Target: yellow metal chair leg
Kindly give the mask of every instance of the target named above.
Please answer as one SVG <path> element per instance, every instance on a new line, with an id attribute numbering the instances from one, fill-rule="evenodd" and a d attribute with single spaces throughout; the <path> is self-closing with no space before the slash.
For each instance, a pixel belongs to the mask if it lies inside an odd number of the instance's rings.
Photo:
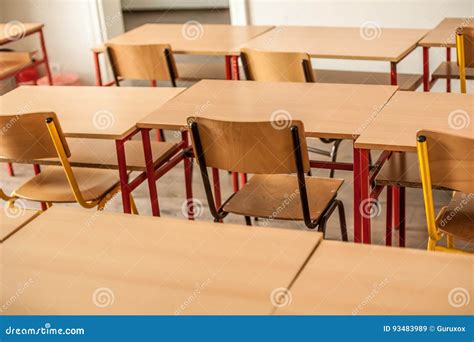
<path id="1" fill-rule="evenodd" d="M 450 249 L 454 249 L 455 247 L 454 237 L 450 235 L 447 235 L 447 248 Z"/>
<path id="2" fill-rule="evenodd" d="M 131 210 L 132 214 L 137 215 L 138 215 L 138 211 L 136 205 L 136 204 L 132 195 L 132 194 L 129 195 L 131 206 Z"/>
<path id="3" fill-rule="evenodd" d="M 457 56 L 459 68 L 460 78 L 460 83 L 461 93 L 466 93 L 466 76 L 465 57 L 464 42 L 464 38 L 462 32 L 458 32 L 457 31 L 456 36 Z"/>

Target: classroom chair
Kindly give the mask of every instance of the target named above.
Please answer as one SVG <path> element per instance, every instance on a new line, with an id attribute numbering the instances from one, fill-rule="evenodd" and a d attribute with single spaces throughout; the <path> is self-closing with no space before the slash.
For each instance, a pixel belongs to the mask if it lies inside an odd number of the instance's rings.
<path id="1" fill-rule="evenodd" d="M 188 122 L 191 131 L 194 151 L 199 165 L 209 206 L 215 221 L 220 221 L 231 213 L 245 216 L 247 225 L 251 225 L 250 217 L 256 217 L 265 219 L 264 223 L 274 219 L 303 221 L 308 228 L 317 228 L 325 234 L 327 220 L 336 208 L 338 208 L 342 237 L 347 242 L 347 233 L 343 203 L 336 198 L 338 190 L 343 183 L 343 179 L 325 178 L 306 176 L 310 169 L 309 159 L 304 132 L 304 127 L 302 121 L 293 121 L 276 129 L 271 122 L 233 122 L 207 119 L 200 117 L 189 117 Z M 240 173 L 255 174 L 243 187 L 228 198 L 220 208 L 216 208 L 211 188 L 207 167 Z"/>
<path id="2" fill-rule="evenodd" d="M 314 76 L 311 64 L 311 59 L 309 55 L 304 53 L 290 52 L 270 52 L 262 51 L 246 48 L 241 50 L 241 57 L 247 80 L 270 82 L 314 82 Z M 313 147 L 308 147 L 308 151 L 330 157 L 333 163 L 337 160 L 337 153 L 342 140 L 336 139 L 319 138 L 324 144 L 333 144 L 331 150 L 328 151 Z M 333 168 L 330 172 L 331 179 L 334 175 L 335 171 Z"/>
<path id="3" fill-rule="evenodd" d="M 0 158 L 13 159 L 37 160 L 52 158 L 59 158 L 62 166 L 50 166 L 45 168 L 38 174 L 12 192 L 8 197 L 9 204 L 14 204 L 15 200 L 20 198 L 32 201 L 47 203 L 49 207 L 52 203 L 79 203 L 82 207 L 103 209 L 108 201 L 120 190 L 118 172 L 112 169 L 80 168 L 72 168 L 69 161 L 71 154 L 57 117 L 55 113 L 44 112 L 18 115 L 10 115 L 0 116 L 0 126 L 9 128 L 1 135 Z M 133 213 L 137 213 L 132 197 L 131 199 Z M 12 122 L 16 123 L 12 125 L 8 124 Z"/>
<path id="4" fill-rule="evenodd" d="M 474 68 L 474 26 L 469 27 L 461 27 L 456 30 L 456 40 L 457 62 L 459 67 L 459 71 L 461 92 L 466 94 L 466 70 Z"/>
<path id="5" fill-rule="evenodd" d="M 474 170 L 474 138 L 469 138 L 428 130 L 419 130 L 417 134 L 417 148 L 423 191 L 426 218 L 429 236 L 427 250 L 434 251 L 464 252 L 455 248 L 455 238 L 469 242 L 474 242 L 474 184 L 473 180 Z M 433 186 L 443 187 L 453 190 L 453 195 L 450 203 L 442 208 L 436 217 L 435 215 L 432 191 Z M 446 236 L 446 247 L 437 245 Z"/>

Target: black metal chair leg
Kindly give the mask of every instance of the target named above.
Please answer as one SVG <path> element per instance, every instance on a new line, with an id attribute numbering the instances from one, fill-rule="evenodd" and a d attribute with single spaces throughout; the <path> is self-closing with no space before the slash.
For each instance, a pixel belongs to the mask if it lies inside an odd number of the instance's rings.
<path id="1" fill-rule="evenodd" d="M 336 140 L 334 143 L 332 152 L 332 156 L 331 158 L 332 162 L 336 162 L 337 160 L 337 155 L 339 147 L 342 141 L 343 140 Z M 330 171 L 329 177 L 332 178 L 334 177 L 335 171 L 336 170 L 332 169 Z"/>
<path id="2" fill-rule="evenodd" d="M 159 132 L 161 137 L 161 141 L 164 142 L 166 141 L 166 139 L 164 134 L 164 130 L 163 129 L 159 129 Z"/>
<path id="3" fill-rule="evenodd" d="M 341 233 L 342 240 L 346 242 L 348 241 L 348 237 L 346 221 L 345 214 L 344 206 L 342 202 L 343 201 L 337 200 L 336 201 L 338 207 L 339 219 L 340 223 Z"/>
<path id="4" fill-rule="evenodd" d="M 249 216 L 245 216 L 246 225 L 248 226 L 252 226 L 251 219 L 251 217 Z"/>

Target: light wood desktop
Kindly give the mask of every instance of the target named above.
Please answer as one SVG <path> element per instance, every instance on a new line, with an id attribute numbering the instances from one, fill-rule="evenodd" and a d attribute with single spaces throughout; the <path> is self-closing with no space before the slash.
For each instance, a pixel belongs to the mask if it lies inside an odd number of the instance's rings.
<path id="1" fill-rule="evenodd" d="M 13 22 L 8 23 L 0 23 L 0 45 L 8 43 L 12 41 L 20 39 L 33 33 L 37 32 L 43 28 L 45 24 L 39 23 L 29 23 Z"/>
<path id="2" fill-rule="evenodd" d="M 0 210 L 0 243 L 4 242 L 10 236 L 23 227 L 29 222 L 35 218 L 39 213 L 38 211 L 25 209 L 21 208 L 13 208 L 11 209 L 2 207 Z"/>

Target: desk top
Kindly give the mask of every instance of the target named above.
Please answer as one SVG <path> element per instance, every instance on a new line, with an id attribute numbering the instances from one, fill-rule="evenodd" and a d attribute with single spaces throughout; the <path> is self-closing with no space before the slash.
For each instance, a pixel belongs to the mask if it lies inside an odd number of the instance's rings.
<path id="1" fill-rule="evenodd" d="M 455 30 L 459 27 L 464 27 L 469 25 L 474 25 L 474 18 L 445 18 L 420 41 L 419 44 L 420 46 L 431 47 L 456 47 L 455 36 Z"/>
<path id="2" fill-rule="evenodd" d="M 292 300 L 290 304 L 276 310 L 276 314 L 325 315 L 472 315 L 474 304 L 472 300 L 466 303 L 466 296 L 472 295 L 472 281 L 474 260 L 472 256 L 438 252 L 430 252 L 419 250 L 345 243 L 325 240 L 318 247 L 290 290 Z"/>
<path id="3" fill-rule="evenodd" d="M 397 92 L 388 103 L 362 133 L 356 141 L 355 146 L 359 148 L 411 152 L 416 152 L 416 131 L 423 129 L 430 129 L 468 137 L 474 137 L 474 95 L 457 93 Z"/>
<path id="4" fill-rule="evenodd" d="M 114 38 L 108 43 L 136 44 L 170 44 L 174 53 L 185 54 L 220 55 L 240 55 L 240 46 L 261 34 L 271 29 L 274 26 L 237 26 L 218 24 L 201 24 L 194 21 L 190 21 L 184 24 L 145 24 Z"/>
<path id="5" fill-rule="evenodd" d="M 344 59 L 374 60 L 398 62 L 414 49 L 419 41 L 428 31 L 419 29 L 407 29 L 381 28 L 375 24 L 358 27 L 326 27 L 304 26 L 279 26 L 257 37 L 244 46 L 266 51 L 297 52 L 307 53 L 313 57 L 321 58 Z"/>
<path id="6" fill-rule="evenodd" d="M 58 116 L 65 136 L 70 137 L 114 139 L 122 139 L 133 131 L 138 120 L 160 107 L 164 103 L 184 90 L 184 88 L 146 87 L 96 87 L 74 86 L 21 86 L 0 97 L 0 115 L 7 115 L 46 111 L 54 111 Z"/>
<path id="7" fill-rule="evenodd" d="M 149 217 L 54 206 L 2 243 L 0 270 L 2 277 L 0 285 L 0 303 L 5 303 L 22 287 L 22 294 L 3 311 L 7 314 L 167 314 L 269 314 L 273 308 L 270 297 L 275 289 L 288 287 L 322 237 L 320 233 L 297 229 L 266 228 L 179 219 Z"/>
<path id="8" fill-rule="evenodd" d="M 10 42 L 19 40 L 28 35 L 41 29 L 45 25 L 41 23 L 23 23 L 19 21 L 12 21 L 7 23 L 0 23 L 0 45 L 6 44 Z"/>
<path id="9" fill-rule="evenodd" d="M 24 209 L 19 207 L 16 207 L 9 209 L 0 206 L 0 243 L 4 242 L 5 240 L 32 220 L 40 213 L 39 211 L 31 210 Z"/>
<path id="10" fill-rule="evenodd" d="M 306 136 L 348 139 L 355 139 L 371 119 L 398 89 L 394 86 L 336 84 L 273 82 L 202 80 L 152 113 L 143 118 L 137 123 L 137 127 L 150 128 L 181 129 L 186 128 L 186 117 L 197 116 L 232 121 L 268 121 L 286 119 L 301 120 L 305 124 Z"/>

